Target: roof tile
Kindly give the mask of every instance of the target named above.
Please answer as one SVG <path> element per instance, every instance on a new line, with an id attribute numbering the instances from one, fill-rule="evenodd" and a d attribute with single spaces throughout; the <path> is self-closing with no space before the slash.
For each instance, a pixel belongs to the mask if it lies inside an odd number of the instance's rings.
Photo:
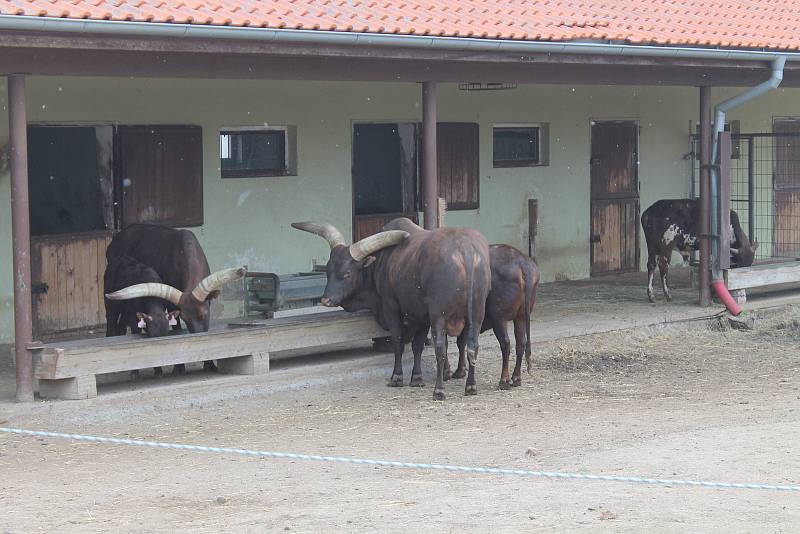
<path id="1" fill-rule="evenodd" d="M 800 44 L 800 0 L 563 0 L 384 0 L 88 0 L 0 0 L 0 14 L 117 20 L 126 20 L 278 28 L 321 29 L 326 31 L 456 36 L 478 36 L 483 38 L 564 41 L 583 39 L 606 39 L 636 44 L 678 43 L 684 45 L 799 50 Z"/>

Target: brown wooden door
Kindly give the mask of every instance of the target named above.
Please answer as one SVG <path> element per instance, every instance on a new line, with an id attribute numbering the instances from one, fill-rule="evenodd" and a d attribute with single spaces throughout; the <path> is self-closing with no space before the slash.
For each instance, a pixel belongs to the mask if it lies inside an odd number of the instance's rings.
<path id="1" fill-rule="evenodd" d="M 103 293 L 103 277 L 106 265 L 105 250 L 111 239 L 110 230 L 71 235 L 32 237 L 32 264 L 34 333 L 41 338 L 47 338 L 57 334 L 101 328 L 105 321 L 105 311 Z"/>
<path id="2" fill-rule="evenodd" d="M 788 119 L 779 119 L 774 122 L 775 144 L 774 178 L 773 183 L 774 193 L 773 197 L 775 218 L 773 228 L 773 247 L 772 256 L 777 257 L 800 257 L 800 120 Z"/>
<path id="3" fill-rule="evenodd" d="M 638 125 L 632 121 L 593 122 L 591 133 L 591 158 L 590 162 L 591 200 L 590 204 L 591 232 L 590 236 L 591 274 L 596 275 L 639 270 L 639 239 L 638 235 L 639 203 L 638 168 Z"/>
<path id="4" fill-rule="evenodd" d="M 118 126 L 116 144 L 117 192 L 122 208 L 120 229 L 134 223 L 153 223 L 171 226 L 198 226 L 203 224 L 203 183 L 202 130 L 199 126 L 183 125 L 155 125 L 139 126 Z"/>

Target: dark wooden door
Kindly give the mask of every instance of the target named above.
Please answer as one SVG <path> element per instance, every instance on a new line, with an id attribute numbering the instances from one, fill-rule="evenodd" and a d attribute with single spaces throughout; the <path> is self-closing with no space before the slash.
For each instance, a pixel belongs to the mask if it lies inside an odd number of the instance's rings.
<path id="1" fill-rule="evenodd" d="M 203 224 L 203 172 L 202 131 L 199 126 L 183 125 L 118 126 L 115 145 L 117 183 L 116 191 L 121 207 L 120 229 L 134 223 L 154 223 L 172 226 L 198 226 Z"/>
<path id="2" fill-rule="evenodd" d="M 800 257 L 800 121 L 791 119 L 781 119 L 774 122 L 775 143 L 775 154 L 773 186 L 774 190 L 773 201 L 774 205 L 773 246 L 772 257 Z"/>
<path id="3" fill-rule="evenodd" d="M 638 129 L 634 121 L 607 121 L 592 123 L 591 140 L 590 178 L 591 184 L 590 223 L 591 275 L 634 271 L 639 269 L 639 240 Z"/>

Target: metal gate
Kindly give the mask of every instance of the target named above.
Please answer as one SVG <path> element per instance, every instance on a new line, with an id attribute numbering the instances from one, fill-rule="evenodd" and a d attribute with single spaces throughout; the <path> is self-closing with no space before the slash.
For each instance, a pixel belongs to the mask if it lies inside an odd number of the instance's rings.
<path id="1" fill-rule="evenodd" d="M 731 135 L 731 208 L 738 213 L 742 228 L 752 241 L 757 238 L 759 244 L 755 259 L 764 262 L 772 260 L 800 260 L 800 121 L 775 121 L 775 133 L 743 133 Z M 697 136 L 691 136 L 691 196 L 696 199 L 699 195 L 699 149 Z"/>

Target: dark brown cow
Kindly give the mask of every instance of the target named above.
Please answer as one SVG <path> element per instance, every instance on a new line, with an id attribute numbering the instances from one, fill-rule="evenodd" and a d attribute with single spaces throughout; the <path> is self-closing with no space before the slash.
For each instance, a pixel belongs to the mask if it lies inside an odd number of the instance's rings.
<path id="1" fill-rule="evenodd" d="M 204 253 L 196 237 L 191 231 L 150 224 L 135 224 L 127 227 L 114 237 L 107 248 L 106 255 L 108 262 L 115 257 L 126 255 L 154 269 L 163 283 L 136 284 L 105 296 L 113 301 L 147 297 L 159 298 L 169 302 L 168 309 L 180 309 L 179 320 L 183 320 L 191 333 L 208 331 L 210 315 L 210 301 L 219 295 L 219 290 L 224 284 L 242 278 L 246 271 L 242 267 L 223 270 L 211 273 Z M 205 369 L 215 369 L 213 362 L 204 362 Z M 184 365 L 175 365 L 175 371 L 179 373 L 184 371 Z"/>
<path id="2" fill-rule="evenodd" d="M 116 301 L 105 298 L 106 320 L 106 337 L 125 335 L 129 328 L 134 334 L 143 333 L 148 337 L 160 337 L 168 334 L 171 315 L 166 311 L 166 303 L 160 299 L 149 297 L 145 297 L 122 301 Z M 133 285 L 143 283 L 161 283 L 161 279 L 153 269 L 142 264 L 128 256 L 115 256 L 108 261 L 104 274 L 104 294 L 109 294 Z"/>
<path id="3" fill-rule="evenodd" d="M 700 210 L 699 201 L 695 199 L 664 199 L 656 202 L 642 213 L 641 221 L 648 250 L 648 287 L 647 291 L 650 302 L 655 302 L 653 283 L 656 264 L 658 265 L 664 294 L 667 301 L 671 300 L 667 279 L 669 264 L 673 250 L 678 250 L 687 257 L 689 252 L 699 248 L 700 225 Z M 737 212 L 730 210 L 730 241 L 729 245 L 732 265 L 743 267 L 752 265 L 758 244 L 757 240 L 751 243 L 741 227 Z"/>
<path id="4" fill-rule="evenodd" d="M 491 289 L 487 297 L 484 320 L 481 328 L 482 332 L 492 328 L 500 345 L 502 354 L 502 367 L 499 388 L 504 389 L 521 385 L 522 358 L 524 353 L 529 371 L 531 366 L 530 319 L 534 306 L 540 277 L 540 273 L 535 261 L 514 247 L 502 244 L 490 245 L 491 281 Z M 461 335 L 457 340 L 459 351 L 459 362 L 456 371 L 451 373 L 448 360 L 445 369 L 445 378 L 463 378 L 466 374 L 465 339 Z M 397 218 L 384 225 L 383 230 L 400 230 L 412 233 L 426 231 L 406 218 Z M 510 379 L 509 374 L 510 342 L 506 324 L 513 320 L 516 344 L 516 364 Z"/>
<path id="5" fill-rule="evenodd" d="M 328 241 L 332 251 L 327 269 L 328 280 L 321 303 L 327 306 L 340 306 L 349 311 L 369 309 L 383 328 L 390 331 L 395 347 L 395 363 L 390 385 L 401 386 L 403 382 L 402 357 L 406 333 L 413 336 L 414 363 L 411 386 L 422 386 L 421 354 L 430 325 L 437 360 L 437 377 L 433 395 L 436 400 L 445 399 L 444 378 L 448 335 L 464 335 L 469 368 L 464 395 L 477 394 L 474 372 L 477 359 L 479 330 L 483 322 L 486 297 L 490 289 L 491 279 L 488 243 L 480 233 L 472 229 L 447 228 L 411 234 L 398 230 L 381 232 L 348 246 L 341 233 L 329 223 L 293 223 L 293 227 L 322 236 Z"/>
<path id="6" fill-rule="evenodd" d="M 500 345 L 502 356 L 502 369 L 499 384 L 500 389 L 509 389 L 513 386 L 520 386 L 522 382 L 521 378 L 522 358 L 524 353 L 529 373 L 532 365 L 531 354 L 530 319 L 535 305 L 536 295 L 540 279 L 540 272 L 535 261 L 512 246 L 500 244 L 490 246 L 490 254 L 492 281 L 491 291 L 487 297 L 485 316 L 481 331 L 492 329 Z M 510 343 L 507 327 L 508 321 L 513 321 L 516 346 L 516 360 L 514 370 L 509 380 L 509 370 Z M 457 341 L 459 349 L 459 364 L 452 376 L 457 379 L 465 376 L 464 345 L 460 337 Z"/>

